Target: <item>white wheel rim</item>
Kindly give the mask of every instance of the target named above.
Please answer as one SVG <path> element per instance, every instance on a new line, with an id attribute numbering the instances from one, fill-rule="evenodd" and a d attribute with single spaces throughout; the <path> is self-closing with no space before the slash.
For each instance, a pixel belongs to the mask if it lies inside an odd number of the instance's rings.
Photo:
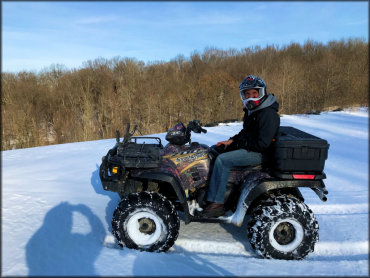
<path id="1" fill-rule="evenodd" d="M 130 215 L 126 225 L 126 229 L 129 237 L 133 241 L 138 245 L 143 246 L 149 246 L 153 244 L 159 240 L 165 227 L 161 218 L 156 215 L 153 211 L 149 210 L 144 211 L 136 212 Z M 139 224 L 139 220 L 143 218 L 147 218 L 151 220 L 155 223 L 155 230 L 152 234 L 148 234 L 142 233 L 139 229 L 140 225 Z"/>
<path id="2" fill-rule="evenodd" d="M 275 223 L 272 226 L 269 233 L 269 240 L 272 246 L 276 249 L 281 252 L 290 252 L 294 250 L 300 245 L 303 240 L 304 235 L 304 231 L 302 226 L 297 220 L 293 219 L 283 219 Z M 276 240 L 274 236 L 274 232 L 278 225 L 282 223 L 284 222 L 288 222 L 294 227 L 295 231 L 295 237 L 293 241 L 285 245 L 279 244 Z"/>

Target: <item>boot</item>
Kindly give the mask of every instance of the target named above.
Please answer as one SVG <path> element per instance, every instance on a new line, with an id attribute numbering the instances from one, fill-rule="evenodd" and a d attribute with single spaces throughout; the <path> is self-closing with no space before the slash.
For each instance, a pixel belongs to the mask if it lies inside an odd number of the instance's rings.
<path id="1" fill-rule="evenodd" d="M 200 217 L 211 218 L 215 218 L 221 216 L 225 214 L 224 205 L 218 203 L 212 202 L 208 204 L 199 214 Z"/>

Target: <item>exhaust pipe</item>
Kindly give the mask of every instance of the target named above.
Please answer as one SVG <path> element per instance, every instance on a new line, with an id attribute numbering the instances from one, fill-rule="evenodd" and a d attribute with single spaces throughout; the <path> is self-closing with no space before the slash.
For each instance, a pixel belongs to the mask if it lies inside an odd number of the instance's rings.
<path id="1" fill-rule="evenodd" d="M 328 194 L 328 191 L 325 189 L 318 188 L 314 187 L 316 188 L 311 188 L 318 196 L 323 202 L 326 202 L 327 200 L 327 198 L 325 194 Z"/>

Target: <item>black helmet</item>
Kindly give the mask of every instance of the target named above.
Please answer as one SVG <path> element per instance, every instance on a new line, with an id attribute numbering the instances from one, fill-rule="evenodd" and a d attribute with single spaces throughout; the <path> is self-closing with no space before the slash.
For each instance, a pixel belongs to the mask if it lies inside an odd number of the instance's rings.
<path id="1" fill-rule="evenodd" d="M 181 122 L 169 129 L 166 135 L 165 139 L 171 143 L 171 144 L 182 145 L 187 144 L 185 143 L 189 142 L 190 138 L 189 134 L 185 131 L 187 131 L 186 128 L 182 122 Z"/>
<path id="2" fill-rule="evenodd" d="M 239 85 L 241 99 L 245 107 L 248 108 L 248 102 L 253 101 L 260 101 L 266 94 L 266 85 L 265 81 L 261 78 L 255 75 L 249 75 L 240 83 L 240 87 Z M 258 90 L 259 94 L 258 98 L 250 98 L 246 99 L 245 96 L 245 91 L 250 89 L 254 89 Z"/>

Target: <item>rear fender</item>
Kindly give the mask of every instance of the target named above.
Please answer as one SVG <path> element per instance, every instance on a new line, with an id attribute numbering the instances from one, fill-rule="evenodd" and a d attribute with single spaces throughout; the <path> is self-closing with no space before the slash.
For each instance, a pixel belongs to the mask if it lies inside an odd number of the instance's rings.
<path id="1" fill-rule="evenodd" d="M 263 194 L 268 193 L 279 190 L 287 190 L 297 197 L 302 200 L 304 199 L 299 190 L 299 188 L 311 188 L 318 196 L 323 202 L 328 201 L 325 195 L 329 193 L 328 192 L 323 181 L 321 180 L 265 180 L 256 185 L 250 189 L 244 200 L 244 205 L 248 208 L 252 203 L 255 200 Z"/>
<path id="2" fill-rule="evenodd" d="M 311 188 L 319 197 L 323 201 L 327 200 L 325 195 L 328 193 L 322 180 L 276 180 L 272 179 L 267 173 L 260 172 L 249 177 L 246 182 L 242 186 L 242 190 L 238 202 L 237 208 L 235 212 L 230 216 L 225 218 L 226 222 L 232 223 L 238 226 L 242 225 L 245 215 L 247 211 L 251 206 L 254 201 L 259 198 L 264 194 L 271 193 L 275 191 L 280 190 L 288 191 L 297 196 L 298 198 L 303 199 L 303 197 L 300 192 L 298 188 Z"/>

